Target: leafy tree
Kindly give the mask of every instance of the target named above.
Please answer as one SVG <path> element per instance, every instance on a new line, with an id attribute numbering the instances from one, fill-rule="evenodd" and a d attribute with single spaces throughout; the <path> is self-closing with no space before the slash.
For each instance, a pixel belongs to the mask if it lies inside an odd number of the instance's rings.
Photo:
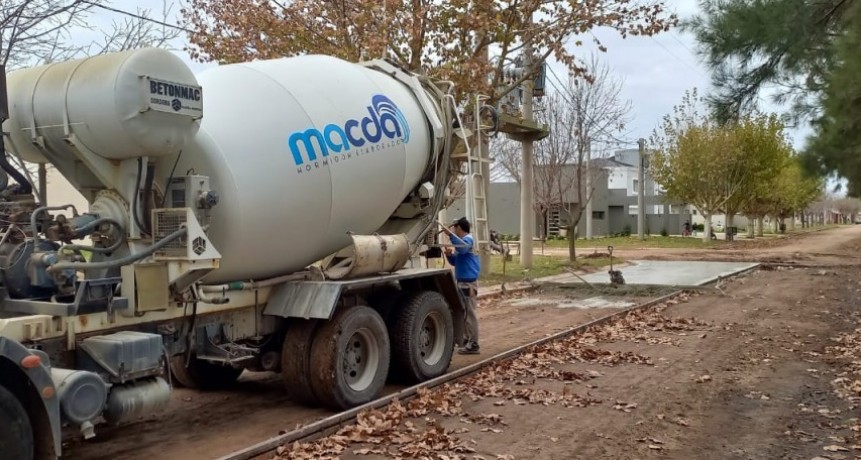
<path id="1" fill-rule="evenodd" d="M 857 79 L 861 66 L 856 57 L 861 40 L 861 13 L 859 3 L 845 0 L 702 0 L 703 14 L 683 25 L 695 33 L 701 46 L 701 51 L 713 73 L 713 83 L 719 92 L 709 100 L 720 121 L 734 120 L 757 104 L 763 89 L 777 89 L 777 102 L 791 102 L 790 115 L 798 122 L 808 120 L 813 122 L 815 132 L 802 155 L 804 169 L 819 175 L 836 174 L 848 179 L 850 196 L 861 195 L 861 162 L 858 147 L 861 143 L 861 132 L 858 128 L 861 112 L 856 101 L 861 95 L 861 83 Z"/>
<path id="2" fill-rule="evenodd" d="M 703 239 L 709 241 L 712 216 L 721 210 L 733 196 L 741 190 L 745 176 L 736 158 L 740 149 L 739 143 L 732 130 L 725 128 L 701 111 L 703 102 L 695 89 L 686 92 L 681 104 L 674 107 L 673 113 L 665 116 L 659 128 L 654 131 L 650 139 L 651 155 L 650 169 L 654 178 L 666 191 L 667 198 L 693 204 L 704 215 L 706 222 Z"/>
<path id="3" fill-rule="evenodd" d="M 664 11 L 663 0 L 611 0 L 580 2 L 560 0 L 452 0 L 441 2 L 426 0 L 294 0 L 287 3 L 271 0 L 191 0 L 190 6 L 181 11 L 188 25 L 195 33 L 190 36 L 192 57 L 199 60 L 225 63 L 312 53 L 322 53 L 353 61 L 387 56 L 408 69 L 455 82 L 461 95 L 479 93 L 491 96 L 491 104 L 533 76 L 546 58 L 552 55 L 576 75 L 584 74 L 584 69 L 566 46 L 571 39 L 602 26 L 615 28 L 622 35 L 651 35 L 666 30 L 676 23 L 676 17 Z M 525 40 L 531 42 L 535 55 L 534 64 L 515 79 L 507 79 L 505 71 L 522 52 Z M 572 44 L 583 45 L 579 39 Z"/>
<path id="4" fill-rule="evenodd" d="M 818 112 L 817 96 L 823 89 L 834 63 L 834 39 L 843 27 L 843 17 L 850 3 L 845 0 L 701 0 L 700 5 L 703 13 L 682 25 L 687 29 L 694 32 L 701 46 L 701 52 L 713 73 L 713 83 L 720 92 L 710 99 L 719 121 L 733 119 L 755 107 L 762 90 L 770 86 L 779 89 L 778 102 L 792 101 L 795 114 L 799 116 L 816 116 Z"/>
<path id="5" fill-rule="evenodd" d="M 856 56 L 861 45 L 861 7 L 855 2 L 846 2 L 852 4 L 847 6 L 842 17 L 843 31 L 834 41 L 835 64 L 824 86 L 822 99 L 823 115 L 814 121 L 814 134 L 805 153 L 805 158 L 808 169 L 824 174 L 833 172 L 847 179 L 849 187 L 848 194 L 852 196 L 861 196 L 861 105 L 861 81 L 858 77 L 861 72 L 861 63 Z"/>
<path id="6" fill-rule="evenodd" d="M 732 226 L 735 215 L 741 212 L 758 214 L 761 210 L 757 205 L 756 201 L 771 194 L 774 187 L 774 183 L 793 151 L 784 133 L 784 125 L 775 114 L 751 114 L 743 117 L 736 121 L 724 125 L 725 129 L 730 130 L 738 143 L 738 149 L 724 154 L 731 155 L 734 163 L 731 170 L 735 173 L 729 182 L 736 187 L 735 192 L 730 194 L 722 209 L 727 217 L 727 226 Z"/>

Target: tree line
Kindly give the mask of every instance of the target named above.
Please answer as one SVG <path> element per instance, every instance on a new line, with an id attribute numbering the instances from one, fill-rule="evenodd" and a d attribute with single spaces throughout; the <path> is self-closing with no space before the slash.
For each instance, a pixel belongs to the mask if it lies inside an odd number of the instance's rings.
<path id="1" fill-rule="evenodd" d="M 753 110 L 739 114 L 731 120 L 719 120 L 707 107 L 707 101 L 694 89 L 686 92 L 680 104 L 676 105 L 671 114 L 667 114 L 651 136 L 649 144 L 650 170 L 657 183 L 665 190 L 667 198 L 681 203 L 694 205 L 703 215 L 706 221 L 704 240 L 710 239 L 711 219 L 716 214 L 726 214 L 726 227 L 732 227 L 735 215 L 744 214 L 749 220 L 759 222 L 761 232 L 763 219 L 768 215 L 779 222 L 801 213 L 822 195 L 824 184 L 822 177 L 809 174 L 803 169 L 802 159 L 794 150 L 786 136 L 784 122 L 775 114 Z M 753 237 L 753 224 L 747 229 Z"/>

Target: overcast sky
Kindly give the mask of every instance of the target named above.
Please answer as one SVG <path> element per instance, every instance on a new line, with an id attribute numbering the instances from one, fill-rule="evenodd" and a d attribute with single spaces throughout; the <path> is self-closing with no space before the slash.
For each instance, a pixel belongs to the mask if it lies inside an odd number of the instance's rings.
<path id="1" fill-rule="evenodd" d="M 641 137 L 648 138 L 663 116 L 672 110 L 672 106 L 680 101 L 685 90 L 697 87 L 701 93 L 708 91 L 710 87 L 708 72 L 695 54 L 696 43 L 693 37 L 676 29 L 653 37 L 630 37 L 624 40 L 613 30 L 598 30 L 594 33 L 608 49 L 607 53 L 601 53 L 601 60 L 609 65 L 612 73 L 624 80 L 623 97 L 631 101 L 633 106 L 632 121 L 620 138 L 634 142 L 621 148 L 636 147 L 636 139 Z M 140 8 L 152 10 L 152 17 L 158 17 L 163 8 L 163 0 L 115 0 L 110 4 L 115 8 L 134 12 Z M 698 0 L 667 0 L 679 17 L 686 18 L 698 13 Z M 109 28 L 112 21 L 123 19 L 119 14 L 97 9 L 90 23 L 96 27 Z M 181 51 L 185 40 L 184 34 L 174 44 L 177 53 L 197 72 L 208 66 L 191 62 L 187 54 Z M 795 147 L 801 148 L 808 129 L 790 131 Z M 553 68 L 560 77 L 564 78 L 567 73 L 561 65 L 554 64 Z M 176 22 L 180 7 L 174 5 L 169 22 Z M 577 48 L 585 58 L 595 47 Z M 94 39 L 97 35 L 80 33 L 78 40 Z M 777 106 L 765 106 L 766 109 L 777 110 Z"/>

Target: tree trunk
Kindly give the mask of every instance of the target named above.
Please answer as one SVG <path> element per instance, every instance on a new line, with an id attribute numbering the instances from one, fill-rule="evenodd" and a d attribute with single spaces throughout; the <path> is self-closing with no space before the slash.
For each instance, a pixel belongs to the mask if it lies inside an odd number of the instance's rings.
<path id="1" fill-rule="evenodd" d="M 789 227 L 791 231 L 795 231 L 796 229 L 796 215 L 794 212 L 793 215 L 792 215 Z"/>
<path id="2" fill-rule="evenodd" d="M 764 218 L 765 217 L 761 216 L 757 218 L 757 236 L 762 237 L 764 236 Z"/>
<path id="3" fill-rule="evenodd" d="M 576 262 L 576 250 L 577 228 L 575 225 L 570 225 L 566 227 L 567 229 L 568 247 L 569 257 L 569 261 L 572 263 Z"/>
<path id="4" fill-rule="evenodd" d="M 752 215 L 748 216 L 748 223 L 749 221 L 748 227 L 747 238 L 753 239 L 755 237 L 756 217 Z"/>
<path id="5" fill-rule="evenodd" d="M 734 224 L 734 220 L 735 214 L 733 213 L 729 213 L 726 215 L 725 232 L 725 240 L 729 240 L 730 238 L 729 237 L 731 229 L 730 228 L 735 225 Z"/>
<path id="6" fill-rule="evenodd" d="M 703 235 L 703 242 L 709 242 L 711 234 L 712 214 L 705 214 L 705 219 Z"/>

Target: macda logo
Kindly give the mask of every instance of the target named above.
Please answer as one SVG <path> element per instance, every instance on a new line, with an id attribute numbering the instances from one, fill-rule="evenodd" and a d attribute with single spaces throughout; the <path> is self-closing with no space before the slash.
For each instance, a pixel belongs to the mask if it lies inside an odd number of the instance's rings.
<path id="1" fill-rule="evenodd" d="M 348 119 L 343 125 L 335 124 L 327 124 L 322 131 L 315 128 L 293 132 L 287 140 L 296 166 L 304 165 L 306 156 L 308 161 L 314 162 L 320 157 L 325 159 L 331 153 L 340 154 L 388 139 L 389 140 L 399 139 L 403 143 L 408 143 L 410 135 L 410 130 L 406 118 L 400 109 L 387 97 L 383 95 L 373 95 L 371 105 L 367 107 L 368 115 L 360 120 L 354 119 Z"/>

